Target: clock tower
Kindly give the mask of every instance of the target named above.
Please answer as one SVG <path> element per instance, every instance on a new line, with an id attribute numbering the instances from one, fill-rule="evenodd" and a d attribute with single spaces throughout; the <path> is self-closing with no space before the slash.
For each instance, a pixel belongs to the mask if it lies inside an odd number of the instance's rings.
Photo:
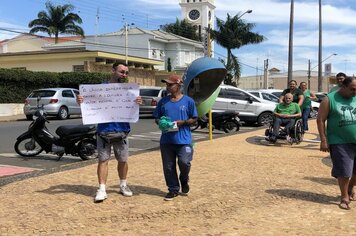
<path id="1" fill-rule="evenodd" d="M 204 36 L 205 33 L 206 35 L 206 29 L 210 26 L 211 29 L 215 28 L 214 27 L 214 20 L 215 16 L 214 11 L 215 7 L 214 4 L 214 0 L 180 0 L 181 11 L 182 15 L 182 19 L 186 19 L 189 22 L 193 24 L 198 26 L 198 31 L 200 35 Z"/>

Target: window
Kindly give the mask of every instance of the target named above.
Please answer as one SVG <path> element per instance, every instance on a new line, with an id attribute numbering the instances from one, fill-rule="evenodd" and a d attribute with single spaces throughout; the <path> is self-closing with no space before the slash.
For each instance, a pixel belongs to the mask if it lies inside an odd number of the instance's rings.
<path id="1" fill-rule="evenodd" d="M 250 96 L 247 94 L 241 91 L 232 89 L 226 89 L 226 97 L 232 99 L 243 100 L 247 100 Z"/>
<path id="2" fill-rule="evenodd" d="M 84 72 L 84 65 L 73 65 L 73 72 Z"/>
<path id="3" fill-rule="evenodd" d="M 77 90 L 73 90 L 73 91 L 76 96 L 79 95 L 79 91 Z"/>
<path id="4" fill-rule="evenodd" d="M 184 59 L 185 63 L 190 63 L 191 62 L 190 53 L 189 51 L 185 51 L 185 54 Z"/>
<path id="5" fill-rule="evenodd" d="M 63 90 L 62 93 L 62 97 L 69 97 L 74 98 L 74 96 L 71 90 Z"/>
<path id="6" fill-rule="evenodd" d="M 55 95 L 56 91 L 50 90 L 42 90 L 38 91 L 33 91 L 31 95 L 29 96 L 30 98 L 45 97 L 53 97 Z"/>
<path id="7" fill-rule="evenodd" d="M 279 102 L 279 99 L 276 97 L 270 94 L 266 93 L 262 93 L 262 95 L 263 99 L 275 102 Z"/>
<path id="8" fill-rule="evenodd" d="M 158 97 L 158 95 L 160 91 L 161 90 L 153 89 L 140 89 L 139 93 L 141 97 L 142 96 L 147 96 Z"/>

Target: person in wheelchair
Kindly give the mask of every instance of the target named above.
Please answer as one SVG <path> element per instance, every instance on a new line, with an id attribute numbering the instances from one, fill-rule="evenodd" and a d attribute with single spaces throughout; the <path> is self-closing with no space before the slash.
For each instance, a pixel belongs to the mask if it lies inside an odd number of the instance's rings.
<path id="1" fill-rule="evenodd" d="M 280 127 L 283 126 L 285 127 L 287 141 L 291 143 L 293 142 L 291 135 L 291 131 L 295 124 L 296 120 L 296 119 L 301 117 L 301 111 L 300 107 L 297 103 L 293 102 L 293 96 L 291 93 L 287 93 L 284 97 L 283 102 L 276 105 L 274 112 L 275 117 L 273 123 L 273 132 L 268 135 L 270 136 L 265 139 L 270 142 L 275 143 L 279 134 Z"/>

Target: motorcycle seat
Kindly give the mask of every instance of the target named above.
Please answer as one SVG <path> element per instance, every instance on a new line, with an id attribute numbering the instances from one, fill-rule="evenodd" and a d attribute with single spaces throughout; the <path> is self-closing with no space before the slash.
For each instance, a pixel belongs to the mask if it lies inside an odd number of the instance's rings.
<path id="1" fill-rule="evenodd" d="M 95 125 L 64 125 L 59 127 L 56 130 L 56 134 L 60 136 L 65 136 L 78 133 L 85 133 L 97 130 Z"/>

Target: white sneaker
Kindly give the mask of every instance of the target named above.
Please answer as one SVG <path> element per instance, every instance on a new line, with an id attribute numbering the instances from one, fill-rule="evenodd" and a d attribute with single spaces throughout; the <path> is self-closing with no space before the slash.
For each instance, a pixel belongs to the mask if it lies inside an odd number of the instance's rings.
<path id="1" fill-rule="evenodd" d="M 133 194 L 129 187 L 126 185 L 124 186 L 120 186 L 120 193 L 125 196 L 127 197 L 131 197 Z"/>
<path id="2" fill-rule="evenodd" d="M 288 143 L 293 144 L 294 141 L 293 138 L 291 138 L 288 134 L 286 138 L 286 139 Z"/>
<path id="3" fill-rule="evenodd" d="M 100 202 L 104 201 L 107 197 L 107 195 L 106 191 L 98 189 L 94 200 L 96 202 Z"/>

